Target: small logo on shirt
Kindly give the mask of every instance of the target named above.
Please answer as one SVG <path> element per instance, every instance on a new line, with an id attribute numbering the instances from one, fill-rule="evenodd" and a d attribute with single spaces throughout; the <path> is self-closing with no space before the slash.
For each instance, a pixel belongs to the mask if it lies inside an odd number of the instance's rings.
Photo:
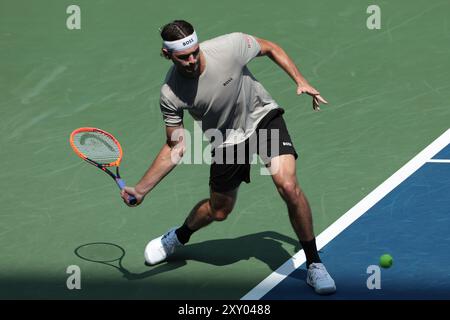
<path id="1" fill-rule="evenodd" d="M 223 83 L 223 86 L 227 86 L 233 79 L 231 76 L 228 80 Z"/>
<path id="2" fill-rule="evenodd" d="M 250 49 L 252 46 L 251 40 L 249 36 L 247 36 L 245 37 L 247 44 L 248 48 Z"/>
<path id="3" fill-rule="evenodd" d="M 292 148 L 292 144 L 289 142 L 282 142 L 283 146 L 291 146 Z"/>

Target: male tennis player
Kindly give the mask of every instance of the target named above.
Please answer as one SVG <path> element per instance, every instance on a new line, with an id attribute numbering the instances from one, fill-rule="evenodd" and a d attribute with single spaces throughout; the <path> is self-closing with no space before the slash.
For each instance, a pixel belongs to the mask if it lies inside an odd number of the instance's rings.
<path id="1" fill-rule="evenodd" d="M 306 255 L 307 281 L 319 294 L 333 293 L 336 289 L 335 283 L 322 263 L 317 251 L 310 206 L 298 183 L 296 176 L 296 161 L 297 155 L 282 116 L 284 112 L 255 78 L 246 66 L 249 61 L 258 56 L 267 56 L 280 66 L 297 84 L 297 94 L 306 93 L 312 97 L 313 108 L 317 110 L 320 103 L 327 103 L 305 79 L 284 50 L 272 42 L 241 33 L 228 34 L 200 43 L 192 25 L 182 20 L 176 20 L 164 26 L 160 32 L 163 40 L 162 55 L 173 62 L 161 89 L 160 106 L 166 127 L 167 141 L 145 174 L 135 187 L 126 187 L 122 193 L 123 200 L 129 205 L 128 195 L 136 196 L 138 206 L 145 197 L 177 164 L 173 155 L 182 156 L 185 147 L 182 134 L 183 122 L 183 111 L 187 110 L 195 120 L 201 121 L 202 131 L 212 133 L 213 159 L 210 169 L 210 197 L 196 204 L 181 227 L 170 229 L 166 234 L 149 242 L 145 249 L 146 264 L 153 265 L 162 262 L 179 247 L 187 243 L 193 233 L 215 221 L 224 221 L 232 210 L 237 198 L 238 188 L 242 181 L 250 182 L 250 161 L 237 161 L 238 148 L 243 147 L 249 155 L 253 149 L 263 158 L 259 143 L 255 149 L 254 141 L 264 140 L 267 149 L 265 161 L 280 195 L 287 205 L 290 221 Z M 273 142 L 271 132 L 277 133 Z M 267 134 L 259 134 L 265 130 Z"/>

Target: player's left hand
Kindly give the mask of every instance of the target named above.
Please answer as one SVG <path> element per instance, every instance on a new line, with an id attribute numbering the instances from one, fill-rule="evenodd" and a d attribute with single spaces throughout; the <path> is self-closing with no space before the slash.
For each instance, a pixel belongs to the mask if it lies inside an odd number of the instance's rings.
<path id="1" fill-rule="evenodd" d="M 320 109 L 320 104 L 326 104 L 328 103 L 324 98 L 320 96 L 320 92 L 318 91 L 310 85 L 309 84 L 305 84 L 303 85 L 299 85 L 297 88 L 297 94 L 300 95 L 304 93 L 305 93 L 313 97 L 313 102 L 312 100 L 313 108 L 314 110 L 319 111 Z"/>

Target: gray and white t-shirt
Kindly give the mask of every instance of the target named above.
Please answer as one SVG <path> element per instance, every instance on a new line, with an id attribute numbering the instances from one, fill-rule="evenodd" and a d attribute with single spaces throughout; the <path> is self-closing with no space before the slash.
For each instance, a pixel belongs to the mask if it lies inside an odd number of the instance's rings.
<path id="1" fill-rule="evenodd" d="M 253 36 L 241 33 L 231 33 L 201 43 L 200 48 L 204 55 L 206 62 L 206 66 L 202 74 L 196 79 L 185 78 L 177 72 L 174 65 L 168 72 L 165 81 L 161 89 L 160 106 L 166 126 L 175 126 L 181 124 L 183 117 L 183 111 L 187 110 L 195 120 L 200 121 L 203 132 L 209 129 L 218 129 L 222 135 L 223 145 L 236 144 L 246 140 L 256 129 L 258 123 L 271 109 L 279 108 L 277 104 L 264 88 L 253 76 L 245 65 L 260 53 L 260 46 Z"/>

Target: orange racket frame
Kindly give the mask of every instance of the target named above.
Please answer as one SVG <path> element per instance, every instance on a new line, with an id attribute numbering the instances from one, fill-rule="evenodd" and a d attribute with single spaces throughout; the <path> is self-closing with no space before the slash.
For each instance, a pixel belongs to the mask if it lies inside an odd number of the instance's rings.
<path id="1" fill-rule="evenodd" d="M 91 164 L 97 167 L 106 173 L 113 178 L 118 186 L 122 190 L 126 186 L 125 182 L 121 179 L 119 171 L 120 162 L 121 162 L 123 154 L 122 148 L 118 140 L 111 134 L 101 129 L 90 127 L 83 127 L 74 130 L 70 136 L 70 144 L 75 153 L 82 159 Z M 79 151 L 74 142 L 74 138 L 76 134 L 81 132 L 97 132 L 105 135 L 112 139 L 117 146 L 119 151 L 119 156 L 116 161 L 109 163 L 105 164 L 101 164 L 89 158 L 85 155 Z M 137 201 L 134 196 L 130 195 L 128 198 L 130 204 L 134 205 Z M 116 174 L 112 173 L 107 167 L 116 167 Z"/>
<path id="2" fill-rule="evenodd" d="M 119 156 L 117 160 L 113 162 L 106 164 L 99 164 L 100 166 L 107 167 L 119 166 L 122 159 L 123 153 L 122 148 L 118 140 L 111 134 L 101 129 L 90 127 L 83 127 L 75 130 L 71 133 L 70 138 L 70 143 L 72 148 L 77 155 L 84 160 L 85 160 L 90 163 L 92 162 L 96 163 L 96 162 L 88 158 L 82 153 L 77 148 L 74 143 L 74 139 L 75 135 L 81 132 L 97 132 L 105 135 L 112 139 L 117 146 L 119 150 Z"/>

